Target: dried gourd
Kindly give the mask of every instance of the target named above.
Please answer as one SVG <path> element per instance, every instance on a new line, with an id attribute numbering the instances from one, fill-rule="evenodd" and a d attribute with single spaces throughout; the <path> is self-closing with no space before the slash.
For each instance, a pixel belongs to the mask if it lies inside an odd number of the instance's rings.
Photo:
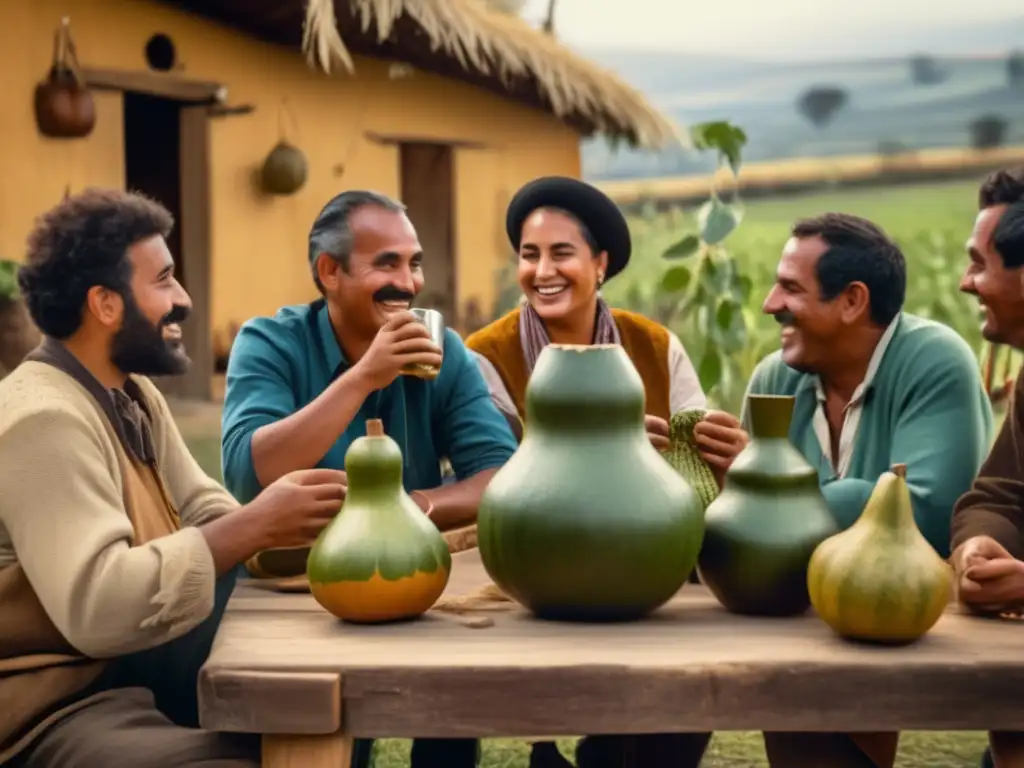
<path id="1" fill-rule="evenodd" d="M 809 562 L 807 579 L 810 598 L 817 614 L 839 635 L 848 639 L 889 644 L 908 644 L 916 641 L 929 632 L 942 616 L 953 593 L 953 570 L 921 534 L 916 522 L 904 464 L 896 464 L 880 476 L 859 518 L 851 527 L 827 539 L 818 546 Z"/>
<path id="2" fill-rule="evenodd" d="M 265 160 L 261 170 L 261 178 L 264 189 L 271 194 L 284 195 L 290 195 L 301 189 L 306 182 L 308 174 L 308 164 L 305 156 L 301 150 L 283 139 L 274 147 Z"/>
<path id="3" fill-rule="evenodd" d="M 308 556 L 307 571 L 311 593 L 318 603 L 337 617 L 353 623 L 378 623 L 416 617 L 429 610 L 445 590 L 450 574 L 452 561 L 449 549 L 440 532 L 405 491 L 402 484 L 403 456 L 397 443 L 383 432 L 383 423 L 377 418 L 366 422 L 367 434 L 353 441 L 344 456 L 349 485 L 345 501 L 340 512 L 319 535 Z"/>

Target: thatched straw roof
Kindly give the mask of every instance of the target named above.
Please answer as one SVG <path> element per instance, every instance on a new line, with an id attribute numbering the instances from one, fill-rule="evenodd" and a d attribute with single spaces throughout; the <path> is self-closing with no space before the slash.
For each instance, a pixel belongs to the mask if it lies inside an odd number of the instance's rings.
<path id="1" fill-rule="evenodd" d="M 622 79 L 577 55 L 517 17 L 491 11 L 483 0 L 307 0 L 240 0 L 165 0 L 268 40 L 304 49 L 313 65 L 330 72 L 340 68 L 354 73 L 353 54 L 403 61 L 419 69 L 469 82 L 553 113 L 585 135 L 601 134 L 639 147 L 660 148 L 680 140 L 679 129 Z"/>

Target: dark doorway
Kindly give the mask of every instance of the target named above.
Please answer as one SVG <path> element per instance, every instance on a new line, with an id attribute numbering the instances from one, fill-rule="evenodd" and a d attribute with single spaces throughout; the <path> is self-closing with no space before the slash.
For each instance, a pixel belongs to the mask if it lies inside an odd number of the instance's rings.
<path id="1" fill-rule="evenodd" d="M 181 254 L 181 185 L 180 162 L 181 153 L 180 102 L 140 93 L 125 92 L 124 100 L 125 188 L 129 191 L 140 192 L 156 200 L 168 209 L 175 218 L 175 226 L 168 240 L 168 246 L 176 262 L 176 277 L 188 291 L 184 273 L 184 260 Z"/>
<path id="2" fill-rule="evenodd" d="M 209 146 L 206 107 L 177 100 L 125 90 L 123 97 L 123 121 L 126 189 L 145 194 L 165 206 L 175 218 L 175 225 L 168 239 L 168 246 L 175 260 L 176 277 L 192 298 L 192 314 L 182 327 L 185 346 L 192 360 L 192 367 L 185 376 L 159 378 L 154 381 L 165 394 L 197 399 L 210 399 L 213 372 L 210 313 L 209 224 Z"/>
<path id="3" fill-rule="evenodd" d="M 417 231 L 424 253 L 425 286 L 416 302 L 417 306 L 436 309 L 443 313 L 448 327 L 457 328 L 459 320 L 457 316 L 457 282 L 454 209 L 454 159 L 452 146 L 445 144 L 421 143 L 400 143 L 400 165 L 401 197 L 407 208 L 408 215 Z"/>

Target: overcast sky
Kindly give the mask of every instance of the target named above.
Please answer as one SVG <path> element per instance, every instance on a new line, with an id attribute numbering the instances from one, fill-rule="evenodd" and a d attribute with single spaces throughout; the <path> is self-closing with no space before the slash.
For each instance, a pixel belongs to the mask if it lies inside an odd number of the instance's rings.
<path id="1" fill-rule="evenodd" d="M 557 0 L 556 26 L 560 37 L 571 46 L 597 46 L 667 48 L 693 53 L 714 52 L 726 55 L 743 54 L 758 58 L 769 57 L 801 58 L 820 55 L 851 55 L 863 47 L 857 40 L 871 39 L 888 47 L 880 37 L 893 34 L 892 44 L 898 48 L 900 34 L 891 29 L 924 23 L 945 25 L 1024 17 L 1024 0 Z M 549 0 L 529 0 L 523 15 L 532 20 L 543 17 Z"/>

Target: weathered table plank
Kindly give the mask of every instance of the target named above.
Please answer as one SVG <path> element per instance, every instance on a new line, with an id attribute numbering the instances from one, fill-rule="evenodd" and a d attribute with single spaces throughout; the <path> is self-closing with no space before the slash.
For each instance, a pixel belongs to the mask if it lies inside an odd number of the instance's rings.
<path id="1" fill-rule="evenodd" d="M 518 609 L 486 613 L 495 623 L 485 628 L 468 628 L 461 617 L 433 612 L 415 622 L 375 627 L 344 625 L 322 610 L 309 595 L 281 595 L 243 586 L 236 591 L 199 684 L 204 726 L 216 730 L 242 730 L 257 722 L 264 733 L 329 733 L 334 717 L 323 711 L 324 687 L 302 694 L 303 686 L 340 676 L 343 728 L 350 736 L 470 737 L 707 730 L 813 730 L 978 729 L 1023 727 L 1024 625 L 965 616 L 954 605 L 923 641 L 901 649 L 868 646 L 841 641 L 815 615 L 786 619 L 756 619 L 729 615 L 699 586 L 687 585 L 675 599 L 648 620 L 624 624 L 582 625 L 539 621 Z M 476 550 L 457 555 L 448 594 L 464 594 L 487 581 Z M 279 696 L 267 695 L 269 675 L 294 675 L 297 680 Z"/>

